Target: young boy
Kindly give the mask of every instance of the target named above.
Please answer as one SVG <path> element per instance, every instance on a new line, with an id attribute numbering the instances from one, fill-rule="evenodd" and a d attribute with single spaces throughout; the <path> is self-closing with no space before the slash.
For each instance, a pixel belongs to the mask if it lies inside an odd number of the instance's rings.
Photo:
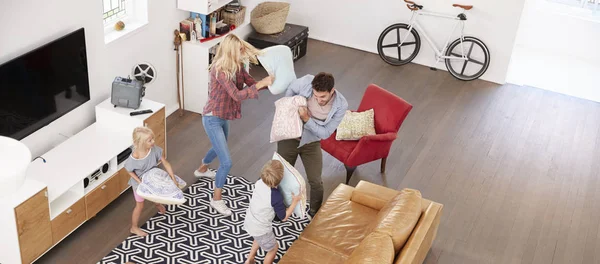
<path id="1" fill-rule="evenodd" d="M 267 253 L 264 260 L 264 264 L 272 264 L 275 257 L 278 247 L 272 228 L 272 222 L 276 215 L 282 221 L 286 221 L 301 198 L 299 195 L 292 194 L 293 200 L 291 206 L 286 210 L 283 200 L 283 196 L 277 188 L 283 177 L 284 171 L 283 164 L 277 160 L 271 160 L 263 166 L 261 173 L 261 178 L 256 182 L 252 197 L 248 208 L 246 214 L 244 225 L 245 230 L 254 238 L 253 244 L 247 260 L 245 264 L 255 264 L 254 259 L 259 247 L 263 249 Z"/>

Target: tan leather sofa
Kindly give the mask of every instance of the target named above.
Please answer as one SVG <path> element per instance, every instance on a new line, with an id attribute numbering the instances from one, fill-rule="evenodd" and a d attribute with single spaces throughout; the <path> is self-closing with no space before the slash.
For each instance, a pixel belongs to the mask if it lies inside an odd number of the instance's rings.
<path id="1" fill-rule="evenodd" d="M 345 263 L 352 264 L 419 263 L 423 262 L 435 238 L 439 224 L 443 205 L 423 198 L 418 190 L 406 189 L 398 191 L 364 181 L 362 181 L 354 188 L 341 183 L 329 197 L 309 224 L 279 262 L 283 264 L 300 263 L 304 264 Z"/>

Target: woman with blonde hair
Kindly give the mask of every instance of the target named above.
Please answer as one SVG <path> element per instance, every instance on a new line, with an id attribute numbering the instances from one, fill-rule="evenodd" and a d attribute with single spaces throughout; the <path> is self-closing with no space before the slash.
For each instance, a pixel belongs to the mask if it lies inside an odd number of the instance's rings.
<path id="1" fill-rule="evenodd" d="M 235 35 L 229 34 L 223 40 L 219 46 L 212 63 L 209 67 L 210 75 L 210 81 L 208 101 L 203 110 L 202 122 L 205 130 L 210 140 L 212 147 L 204 157 L 200 166 L 193 174 L 197 177 L 206 177 L 215 178 L 215 189 L 210 204 L 218 213 L 227 216 L 231 215 L 231 211 L 222 199 L 222 189 L 226 182 L 226 178 L 232 166 L 227 140 L 229 129 L 229 120 L 241 119 L 241 104 L 243 100 L 258 98 L 258 90 L 269 88 L 275 77 L 269 76 L 257 82 L 248 74 L 243 65 L 247 62 L 258 64 L 257 57 L 260 51 Z M 216 173 L 207 169 L 209 165 L 218 156 L 220 165 Z"/>

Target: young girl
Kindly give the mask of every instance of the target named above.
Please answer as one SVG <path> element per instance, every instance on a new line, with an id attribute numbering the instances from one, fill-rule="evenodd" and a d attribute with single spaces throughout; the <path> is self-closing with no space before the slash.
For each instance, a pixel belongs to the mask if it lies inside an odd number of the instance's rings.
<path id="1" fill-rule="evenodd" d="M 211 79 L 209 90 L 208 101 L 204 108 L 202 120 L 204 128 L 213 147 L 207 153 L 198 169 L 194 171 L 195 177 L 206 177 L 215 178 L 215 190 L 210 205 L 219 213 L 228 217 L 232 213 L 222 199 L 221 193 L 226 181 L 226 177 L 231 169 L 232 163 L 227 143 L 229 128 L 229 120 L 241 119 L 241 104 L 243 100 L 257 98 L 259 90 L 268 88 L 275 78 L 271 76 L 267 77 L 258 82 L 253 79 L 244 68 L 244 62 L 249 61 L 257 65 L 258 61 L 256 57 L 261 52 L 233 34 L 228 34 L 220 44 L 213 62 L 209 67 Z M 218 156 L 220 165 L 216 173 L 208 170 L 208 166 Z M 248 85 L 245 89 L 243 84 Z"/>
<path id="2" fill-rule="evenodd" d="M 124 166 L 131 176 L 129 183 L 132 187 L 133 192 L 136 204 L 132 214 L 132 225 L 130 232 L 139 236 L 145 236 L 148 234 L 140 229 L 138 225 L 139 218 L 144 206 L 144 199 L 136 194 L 137 186 L 141 183 L 141 179 L 146 172 L 153 168 L 158 167 L 159 162 L 161 162 L 175 184 L 178 185 L 171 167 L 168 161 L 164 159 L 162 155 L 163 151 L 160 147 L 154 145 L 154 134 L 151 129 L 144 127 L 136 127 L 133 132 L 133 143 L 134 149 L 131 155 L 126 161 Z M 161 204 L 155 204 L 160 214 L 165 214 L 166 208 Z"/>

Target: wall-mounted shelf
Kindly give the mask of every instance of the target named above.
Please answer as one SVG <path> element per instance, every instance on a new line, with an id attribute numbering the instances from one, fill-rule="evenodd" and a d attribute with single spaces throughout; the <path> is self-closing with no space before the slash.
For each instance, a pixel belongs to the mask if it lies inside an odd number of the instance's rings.
<path id="1" fill-rule="evenodd" d="M 198 42 L 200 41 L 195 42 L 189 41 L 185 41 L 184 44 L 187 44 L 203 48 L 208 49 L 218 44 L 223 40 L 225 36 L 233 33 L 237 35 L 240 32 L 251 23 L 247 21 L 242 24 L 226 34 L 214 39 L 204 42 Z"/>
<path id="2" fill-rule="evenodd" d="M 233 0 L 218 0 L 220 1 L 214 0 L 213 1 L 207 0 L 177 0 L 177 8 L 183 10 L 203 14 L 209 14 L 215 11 L 231 2 Z"/>
<path id="3" fill-rule="evenodd" d="M 227 34 L 234 34 L 242 39 L 246 39 L 248 35 L 254 31 L 250 23 L 250 17 L 251 11 L 262 1 L 254 0 L 245 0 L 241 3 L 246 7 L 244 22 L 233 30 L 229 32 L 224 36 L 208 41 L 202 43 L 187 41 L 183 42 L 183 70 L 185 78 L 184 102 L 186 110 L 202 114 L 204 106 L 208 98 L 208 87 L 210 82 L 210 78 L 208 70 L 209 62 L 209 52 L 211 48 L 219 44 Z M 203 12 L 200 6 L 208 2 L 205 0 L 178 0 L 178 8 L 181 9 L 199 13 Z M 226 0 L 221 0 L 216 4 L 206 9 L 206 12 L 215 10 L 232 1 Z M 198 6 L 199 7 L 191 7 L 191 2 Z"/>

